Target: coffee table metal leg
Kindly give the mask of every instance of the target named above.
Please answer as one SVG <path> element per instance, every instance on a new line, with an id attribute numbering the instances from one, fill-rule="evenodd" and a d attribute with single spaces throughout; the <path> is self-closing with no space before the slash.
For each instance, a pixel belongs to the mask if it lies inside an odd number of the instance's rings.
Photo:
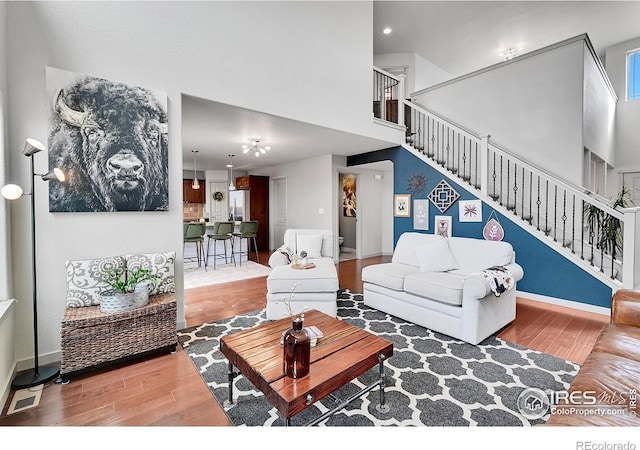
<path id="1" fill-rule="evenodd" d="M 385 402 L 385 388 L 386 386 L 384 376 L 384 368 L 383 364 L 386 357 L 382 354 L 378 355 L 379 365 L 379 384 L 380 388 L 379 395 L 379 403 L 376 407 L 377 411 L 381 413 L 387 413 L 390 411 L 390 407 Z"/>
<path id="2" fill-rule="evenodd" d="M 229 383 L 228 392 L 228 399 L 223 402 L 223 407 L 229 407 L 234 405 L 235 403 L 233 400 L 233 381 L 235 377 L 239 375 L 239 373 L 233 371 L 234 367 L 230 361 L 228 363 L 228 385 Z"/>
<path id="3" fill-rule="evenodd" d="M 375 407 L 380 413 L 387 413 L 390 411 L 390 407 L 385 403 L 385 391 L 384 370 L 383 363 L 386 358 L 384 354 L 378 355 L 379 365 L 379 376 L 378 380 L 372 383 L 361 390 L 355 393 L 332 409 L 326 412 L 319 417 L 307 423 L 306 426 L 311 426 L 316 425 L 337 412 L 341 410 L 360 397 L 374 389 L 376 386 L 380 386 L 380 404 Z M 308 396 L 307 400 L 307 404 L 313 403 L 313 399 Z M 287 425 L 289 425 L 289 419 L 287 419 Z"/>

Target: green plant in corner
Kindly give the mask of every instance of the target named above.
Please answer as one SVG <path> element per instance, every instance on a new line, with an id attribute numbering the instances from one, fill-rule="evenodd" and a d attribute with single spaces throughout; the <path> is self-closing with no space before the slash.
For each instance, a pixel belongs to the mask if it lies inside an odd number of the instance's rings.
<path id="1" fill-rule="evenodd" d="M 605 212 L 596 206 L 588 203 L 584 207 L 584 216 L 589 228 L 589 243 L 594 244 L 597 249 L 605 251 L 615 259 L 616 253 L 621 254 L 623 242 L 623 230 L 619 219 Z M 623 185 L 621 189 L 612 200 L 611 207 L 616 210 L 626 208 L 632 206 L 631 193 L 630 189 Z"/>
<path id="2" fill-rule="evenodd" d="M 125 270 L 123 268 L 117 269 L 118 268 L 110 270 L 107 274 L 107 278 L 103 281 L 113 290 L 122 293 L 132 293 L 140 283 L 147 281 L 152 281 L 160 277 L 152 273 L 147 269 L 142 268 L 130 271 L 125 274 Z"/>

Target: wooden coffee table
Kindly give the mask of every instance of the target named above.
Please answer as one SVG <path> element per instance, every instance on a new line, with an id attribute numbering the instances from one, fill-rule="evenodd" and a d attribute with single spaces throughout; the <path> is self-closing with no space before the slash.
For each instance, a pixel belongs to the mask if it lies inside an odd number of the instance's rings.
<path id="1" fill-rule="evenodd" d="M 306 425 L 314 425 L 342 409 L 350 403 L 376 387 L 380 386 L 379 412 L 389 412 L 385 402 L 383 361 L 393 355 L 393 344 L 389 341 L 316 310 L 305 312 L 305 326 L 316 325 L 324 335 L 312 349 L 310 371 L 307 376 L 297 379 L 287 377 L 283 371 L 283 349 L 279 342 L 283 332 L 291 327 L 291 319 L 287 318 L 271 322 L 221 338 L 220 349 L 229 361 L 229 396 L 225 406 L 233 405 L 233 379 L 240 374 L 244 375 L 256 388 L 260 390 L 285 419 L 288 426 L 291 418 L 316 402 L 326 397 L 375 366 L 379 364 L 379 376 L 376 381 L 345 400 L 339 402 L 337 406 Z"/>

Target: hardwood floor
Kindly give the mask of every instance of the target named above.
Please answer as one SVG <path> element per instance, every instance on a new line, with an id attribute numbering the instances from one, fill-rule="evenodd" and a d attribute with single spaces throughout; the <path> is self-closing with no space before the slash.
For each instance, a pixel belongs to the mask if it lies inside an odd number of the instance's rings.
<path id="1" fill-rule="evenodd" d="M 134 426 L 230 426 L 229 420 L 200 377 L 184 350 L 179 347 L 174 355 L 166 354 L 94 372 L 74 379 L 67 385 L 50 383 L 45 386 L 38 406 L 10 415 L 6 414 L 11 395 L 2 411 L 0 425 L 45 426 L 53 425 L 76 426 L 103 426 L 107 425 Z M 517 318 L 511 325 L 499 333 L 499 338 L 578 363 L 583 363 L 600 331 L 609 321 L 608 317 L 519 298 L 517 305 Z M 197 288 L 185 291 L 185 314 L 187 327 L 265 308 L 266 285 L 265 277 L 207 287 Z M 362 260 L 341 261 L 337 266 L 341 286 L 362 293 L 361 269 L 367 265 L 389 261 L 391 257 L 375 257 Z M 260 253 L 260 261 L 267 263 L 269 253 Z"/>

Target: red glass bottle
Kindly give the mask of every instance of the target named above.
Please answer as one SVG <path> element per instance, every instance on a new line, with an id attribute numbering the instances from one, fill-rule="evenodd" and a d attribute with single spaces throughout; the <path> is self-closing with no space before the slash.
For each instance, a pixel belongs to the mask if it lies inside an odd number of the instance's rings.
<path id="1" fill-rule="evenodd" d="M 285 333 L 283 340 L 283 364 L 284 372 L 288 377 L 295 378 L 300 378 L 305 376 L 309 373 L 310 365 L 310 356 L 311 342 L 309 337 L 303 327 L 303 319 L 297 318 L 292 321 L 292 328 Z"/>

